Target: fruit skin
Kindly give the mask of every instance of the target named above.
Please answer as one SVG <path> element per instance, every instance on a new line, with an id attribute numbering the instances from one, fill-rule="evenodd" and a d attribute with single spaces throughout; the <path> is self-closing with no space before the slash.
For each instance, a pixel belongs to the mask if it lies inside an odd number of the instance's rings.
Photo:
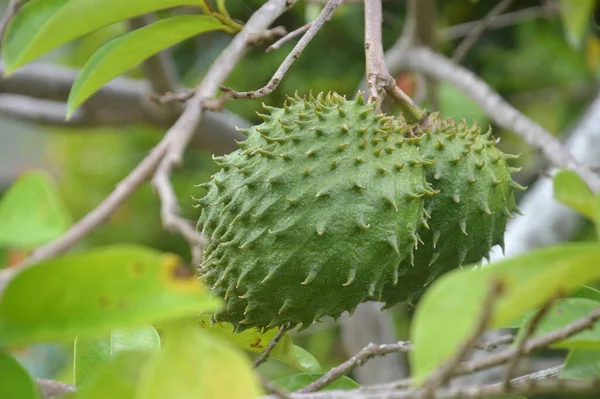
<path id="1" fill-rule="evenodd" d="M 215 160 L 224 168 L 205 186 L 209 193 L 199 202 L 202 209 L 198 227 L 211 238 L 198 273 L 214 293 L 226 300 L 226 307 L 214 315 L 215 321 L 231 322 L 240 331 L 252 327 L 268 328 L 287 324 L 307 326 L 324 316 L 338 317 L 345 311 L 353 311 L 360 302 L 380 299 L 384 284 L 397 281 L 398 265 L 410 261 L 418 240 L 417 230 L 424 222 L 424 198 L 434 193 L 424 180 L 427 164 L 418 153 L 419 138 L 405 138 L 395 119 L 376 113 L 373 105 L 365 105 L 362 96 L 351 102 L 335 94 L 306 99 L 290 99 L 283 109 L 270 108 L 270 115 L 263 115 L 264 123 L 249 129 L 240 150 Z"/>
<path id="2" fill-rule="evenodd" d="M 415 135 L 420 138 L 420 154 L 436 163 L 425 171 L 427 180 L 438 194 L 425 199 L 425 210 L 429 217 L 428 226 L 420 229 L 418 233 L 422 241 L 415 253 L 413 266 L 404 259 L 399 265 L 400 275 L 398 285 L 389 284 L 385 286 L 382 301 L 389 307 L 399 302 L 418 300 L 432 281 L 447 272 L 463 265 L 478 262 L 489 254 L 492 247 L 499 244 L 503 249 L 506 224 L 513 212 L 519 212 L 514 200 L 513 189 L 524 189 L 512 180 L 511 173 L 515 168 L 508 166 L 506 161 L 516 156 L 505 154 L 495 147 L 496 141 L 491 138 L 491 130 L 483 135 L 477 125 L 470 126 L 463 122 L 459 124 L 450 119 L 442 119 L 436 114 L 429 115 L 429 126 L 423 130 L 417 129 Z M 416 130 L 408 128 L 407 132 Z"/>

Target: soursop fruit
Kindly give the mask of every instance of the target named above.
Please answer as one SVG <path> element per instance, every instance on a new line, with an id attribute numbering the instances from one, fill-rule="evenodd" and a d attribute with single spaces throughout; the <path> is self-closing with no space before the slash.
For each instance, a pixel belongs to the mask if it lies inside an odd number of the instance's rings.
<path id="1" fill-rule="evenodd" d="M 511 179 L 512 168 L 507 165 L 507 160 L 516 156 L 505 154 L 495 147 L 496 141 L 491 138 L 491 130 L 483 134 L 477 125 L 470 126 L 463 122 L 459 124 L 451 119 L 442 119 L 435 113 L 429 116 L 429 126 L 423 130 L 405 129 L 406 132 L 413 132 L 420 140 L 419 148 L 422 156 L 434 162 L 433 166 L 426 169 L 426 179 L 439 194 L 425 198 L 425 210 L 428 218 L 427 227 L 423 227 L 417 232 L 422 242 L 415 252 L 413 263 L 406 259 L 401 262 L 399 268 L 400 272 L 399 283 L 386 285 L 382 300 L 388 307 L 402 301 L 414 301 L 422 295 L 432 281 L 448 271 L 480 260 L 488 256 L 492 247 L 498 244 L 503 247 L 503 241 L 507 220 L 519 212 L 514 200 L 513 189 L 524 189 Z"/>
<path id="2" fill-rule="evenodd" d="M 215 159 L 222 168 L 206 186 L 208 193 L 199 203 L 202 209 L 198 227 L 211 238 L 198 273 L 215 294 L 225 299 L 226 306 L 213 316 L 216 321 L 230 322 L 240 331 L 252 327 L 267 328 L 286 324 L 307 326 L 324 316 L 339 317 L 344 311 L 351 311 L 362 302 L 381 299 L 383 287 L 399 281 L 399 265 L 414 264 L 413 255 L 419 241 L 418 230 L 427 223 L 424 208 L 425 199 L 436 194 L 426 182 L 426 170 L 434 166 L 419 154 L 420 137 L 405 137 L 404 128 L 395 118 L 378 113 L 373 104 L 365 104 L 361 96 L 352 102 L 336 94 L 324 96 L 289 99 L 282 109 L 267 107 L 271 114 L 263 115 L 264 123 L 246 130 L 247 140 L 239 144 L 240 150 Z"/>

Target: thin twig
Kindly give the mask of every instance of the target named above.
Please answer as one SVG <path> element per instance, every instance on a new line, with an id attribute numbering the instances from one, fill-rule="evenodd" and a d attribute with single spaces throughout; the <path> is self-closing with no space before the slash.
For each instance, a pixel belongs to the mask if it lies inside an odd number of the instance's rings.
<path id="1" fill-rule="evenodd" d="M 479 349 L 490 352 L 493 351 L 501 346 L 508 345 L 514 342 L 515 336 L 508 334 L 503 336 L 502 336 L 497 339 L 493 340 L 494 341 L 480 343 L 475 346 L 478 350 Z"/>
<path id="2" fill-rule="evenodd" d="M 6 29 L 11 20 L 13 16 L 17 13 L 21 6 L 21 0 L 10 0 L 0 20 L 0 47 L 3 40 Z"/>
<path id="3" fill-rule="evenodd" d="M 489 23 L 487 29 L 499 29 L 535 19 L 552 17 L 560 14 L 560 8 L 546 5 L 536 6 L 512 12 L 499 15 Z M 443 40 L 454 40 L 466 36 L 477 26 L 481 24 L 481 20 L 477 20 L 451 26 L 440 30 L 438 34 L 439 38 Z"/>
<path id="4" fill-rule="evenodd" d="M 202 104 L 206 98 L 212 98 L 217 91 L 219 85 L 229 74 L 247 50 L 247 37 L 266 28 L 280 15 L 295 3 L 288 0 L 270 0 L 261 7 L 249 20 L 244 28 L 230 43 L 213 64 L 206 74 L 195 95 L 187 105 L 181 116 L 165 135 L 163 139 L 135 169 L 125 178 L 116 187 L 100 205 L 75 224 L 59 238 L 37 249 L 22 265 L 31 265 L 39 261 L 51 258 L 66 251 L 84 238 L 93 230 L 104 222 L 123 202 L 133 194 L 140 185 L 146 181 L 156 169 L 157 173 L 154 182 L 161 199 L 161 214 L 163 218 L 163 224 L 166 228 L 181 231 L 191 242 L 196 236 L 195 228 L 177 215 L 177 202 L 172 188 L 168 182 L 172 169 L 179 164 L 183 153 L 190 139 L 201 120 L 203 111 Z"/>
<path id="5" fill-rule="evenodd" d="M 399 105 L 404 116 L 409 123 L 422 123 L 426 122 L 426 114 L 418 108 L 412 99 L 397 86 L 395 81 L 390 74 L 387 68 L 383 51 L 381 27 L 382 23 L 382 13 L 381 0 L 364 1 L 365 19 L 365 43 L 366 75 L 368 98 L 368 103 L 376 103 L 379 109 L 385 92 L 387 92 Z"/>
<path id="6" fill-rule="evenodd" d="M 178 233 L 184 237 L 190 246 L 193 265 L 199 265 L 202 258 L 202 247 L 205 242 L 204 236 L 195 230 L 195 225 L 190 221 L 179 216 L 179 209 L 176 195 L 170 182 L 170 178 L 175 168 L 181 164 L 184 152 L 193 134 L 195 128 L 201 120 L 204 109 L 204 102 L 214 97 L 220 85 L 229 75 L 235 66 L 247 51 L 251 38 L 267 30 L 270 24 L 290 6 L 295 3 L 288 0 L 270 0 L 252 15 L 244 27 L 223 51 L 211 66 L 193 96 L 189 101 L 184 112 L 171 129 L 167 132 L 166 139 L 170 140 L 169 146 L 154 175 L 152 183 L 161 202 L 161 220 L 164 228 Z"/>
<path id="7" fill-rule="evenodd" d="M 275 336 L 269 343 L 263 352 L 254 360 L 253 364 L 253 368 L 256 368 L 262 364 L 266 362 L 271 353 L 275 348 L 276 346 L 286 333 L 288 331 L 291 329 L 291 325 L 288 323 L 281 327 L 279 331 Z"/>
<path id="8" fill-rule="evenodd" d="M 150 99 L 155 102 L 162 105 L 172 102 L 184 102 L 192 98 L 195 93 L 195 89 L 188 89 L 188 90 L 177 92 L 171 93 L 173 92 L 166 92 L 165 94 L 161 95 L 154 94 L 150 96 Z"/>
<path id="9" fill-rule="evenodd" d="M 277 398 L 282 399 L 291 399 L 290 393 L 281 388 L 275 384 L 265 379 L 264 377 L 260 376 L 260 378 L 261 384 L 263 388 L 267 393 L 275 395 Z"/>
<path id="10" fill-rule="evenodd" d="M 268 47 L 265 51 L 266 53 L 273 51 L 278 50 L 281 46 L 304 33 L 309 29 L 313 22 L 312 21 L 298 28 L 282 37 L 274 43 Z"/>
<path id="11" fill-rule="evenodd" d="M 538 310 L 528 324 L 520 340 L 516 346 L 514 353 L 508 360 L 502 382 L 507 390 L 515 373 L 519 361 L 524 351 L 525 346 L 530 337 L 532 337 L 539 325 L 539 324 L 549 311 L 554 300 L 550 300 Z"/>
<path id="12" fill-rule="evenodd" d="M 371 343 L 355 355 L 343 363 L 333 368 L 315 381 L 296 392 L 305 393 L 317 391 L 321 389 L 350 372 L 356 368 L 361 366 L 366 362 L 376 357 L 383 356 L 391 353 L 402 352 L 406 352 L 412 350 L 412 345 L 408 342 L 404 341 L 400 341 L 395 343 L 378 345 Z"/>
<path id="13" fill-rule="evenodd" d="M 575 335 L 582 331 L 592 328 L 596 322 L 600 320 L 600 307 L 599 307 L 586 316 L 576 320 L 568 325 L 538 338 L 528 340 L 522 349 L 522 355 L 528 355 L 536 351 L 547 347 L 557 342 Z M 497 353 L 489 355 L 485 358 L 463 362 L 456 366 L 453 372 L 453 376 L 457 376 L 469 374 L 493 367 L 506 363 L 518 351 L 514 346 Z M 370 389 L 377 390 L 383 390 L 392 388 L 397 389 L 402 389 L 412 385 L 412 379 L 404 379 L 393 382 L 371 386 Z"/>
<path id="14" fill-rule="evenodd" d="M 502 282 L 493 280 L 490 285 L 489 291 L 483 303 L 479 319 L 472 334 L 459 348 L 455 355 L 442 365 L 436 371 L 435 370 L 424 384 L 424 390 L 428 392 L 426 398 L 435 398 L 434 393 L 438 388 L 446 385 L 452 377 L 456 366 L 462 362 L 473 350 L 480 338 L 485 333 L 493 314 L 493 308 L 496 301 L 501 294 L 503 289 Z"/>
<path id="15" fill-rule="evenodd" d="M 323 9 L 320 15 L 313 22 L 311 26 L 303 37 L 296 45 L 292 51 L 285 59 L 279 67 L 269 82 L 263 87 L 255 91 L 243 92 L 237 92 L 228 87 L 222 86 L 221 90 L 231 93 L 232 98 L 237 99 L 243 98 L 250 99 L 255 99 L 269 94 L 276 89 L 293 63 L 301 54 L 316 34 L 323 26 L 335 11 L 345 0 L 330 0 Z"/>
<path id="16" fill-rule="evenodd" d="M 368 95 L 367 102 L 381 104 L 385 87 L 390 85 L 390 76 L 385 64 L 381 30 L 382 20 L 382 11 L 381 0 L 364 1 L 365 25 L 364 44 L 365 48 L 367 89 Z"/>
<path id="17" fill-rule="evenodd" d="M 456 49 L 451 59 L 456 63 L 460 63 L 469 50 L 476 42 L 490 25 L 496 18 L 510 7 L 514 0 L 503 0 L 496 4 L 490 11 L 469 33 Z"/>
<path id="18" fill-rule="evenodd" d="M 256 34 L 252 36 L 248 39 L 248 45 L 255 46 L 260 44 L 264 42 L 269 42 L 274 40 L 275 38 L 283 36 L 287 34 L 287 30 L 283 26 L 279 26 L 274 28 L 266 30 L 263 32 Z"/>
<path id="19" fill-rule="evenodd" d="M 520 383 L 529 380 L 534 379 L 538 380 L 543 379 L 550 379 L 557 378 L 560 374 L 563 369 L 564 369 L 564 365 L 557 366 L 541 370 L 512 379 L 510 382 L 511 384 Z"/>

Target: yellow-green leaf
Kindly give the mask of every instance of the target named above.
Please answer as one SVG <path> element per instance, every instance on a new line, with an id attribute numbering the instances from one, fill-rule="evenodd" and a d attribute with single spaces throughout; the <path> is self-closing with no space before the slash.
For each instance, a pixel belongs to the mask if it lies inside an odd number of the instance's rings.
<path id="1" fill-rule="evenodd" d="M 73 111 L 105 84 L 151 56 L 190 37 L 209 31 L 228 28 L 217 19 L 213 17 L 204 15 L 182 15 L 161 20 L 144 27 L 128 33 L 109 42 L 100 48 L 89 60 L 74 83 L 67 102 L 67 119 L 71 116 Z"/>
<path id="2" fill-rule="evenodd" d="M 145 369 L 137 392 L 136 399 L 162 399 L 167 398 L 188 399 L 211 398 L 247 399 L 260 397 L 261 392 L 257 376 L 251 369 L 249 360 L 239 351 L 225 341 L 192 325 L 177 324 L 165 330 L 163 337 L 163 350 L 152 359 Z"/>
<path id="3" fill-rule="evenodd" d="M 598 200 L 580 176 L 574 172 L 567 170 L 562 170 L 555 175 L 554 180 L 554 195 L 557 200 L 579 212 L 590 220 L 595 221 L 597 217 L 597 206 Z"/>
<path id="4" fill-rule="evenodd" d="M 234 325 L 222 322 L 211 324 L 211 314 L 204 314 L 199 317 L 198 323 L 203 330 L 213 335 L 226 340 L 237 347 L 255 353 L 262 353 L 268 345 L 278 333 L 279 329 L 272 329 L 263 333 L 258 329 L 248 329 L 240 333 L 234 334 Z M 296 358 L 294 346 L 287 332 L 277 344 L 270 356 L 297 368 L 302 369 Z"/>
<path id="5" fill-rule="evenodd" d="M 39 397 L 36 387 L 32 379 L 24 368 L 19 363 L 15 358 L 4 352 L 0 352 L 0 398 L 38 399 Z"/>
<path id="6" fill-rule="evenodd" d="M 109 334 L 104 334 L 100 337 L 76 338 L 74 346 L 74 384 L 80 385 L 96 372 L 100 365 L 111 362 L 119 353 L 125 351 L 138 350 L 155 351 L 160 350 L 160 337 L 157 331 L 151 326 L 146 325 L 135 328 L 127 329 L 112 329 Z"/>
<path id="7" fill-rule="evenodd" d="M 192 314 L 216 309 L 222 303 L 208 294 L 208 289 L 184 267 L 179 257 L 136 245 L 116 245 L 69 255 L 42 263 L 22 271 L 9 283 L 0 301 L 0 345 L 23 345 L 41 341 L 72 340 L 77 335 L 81 337 L 92 336 L 106 332 L 113 328 L 127 328 L 169 320 Z"/>
<path id="8" fill-rule="evenodd" d="M 421 382 L 435 369 L 454 354 L 456 350 L 473 332 L 483 310 L 482 305 L 494 280 L 503 284 L 503 295 L 496 302 L 491 319 L 491 327 L 502 327 L 524 313 L 540 306 L 560 293 L 568 294 L 584 284 L 600 279 L 600 246 L 596 243 L 571 243 L 537 250 L 515 258 L 503 260 L 489 266 L 475 270 L 464 269 L 451 272 L 436 281 L 426 293 L 417 307 L 411 329 L 411 339 L 414 344 L 414 350 L 409 354 L 416 381 Z M 444 333 L 439 334 L 441 328 Z"/>
<path id="9" fill-rule="evenodd" d="M 23 174 L 7 191 L 0 202 L 0 247 L 23 249 L 33 249 L 40 245 L 55 239 L 67 230 L 71 224 L 71 220 L 67 210 L 59 195 L 57 187 L 49 174 L 42 170 L 33 170 Z"/>
<path id="10" fill-rule="evenodd" d="M 584 37 L 589 28 L 595 4 L 595 0 L 560 0 L 560 6 L 563 24 L 564 26 L 567 40 L 570 45 L 576 48 L 580 47 Z"/>
<path id="11" fill-rule="evenodd" d="M 4 39 L 2 49 L 2 58 L 6 66 L 5 73 L 9 73 L 21 66 L 56 48 L 81 36 L 113 23 L 158 10 L 181 6 L 187 6 L 199 5 L 204 0 L 50 0 L 33 0 L 24 4 L 8 26 Z"/>

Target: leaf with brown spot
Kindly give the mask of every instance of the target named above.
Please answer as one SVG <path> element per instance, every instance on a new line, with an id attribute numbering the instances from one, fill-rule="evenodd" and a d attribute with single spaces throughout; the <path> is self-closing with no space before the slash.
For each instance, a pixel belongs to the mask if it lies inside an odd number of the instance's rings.
<path id="1" fill-rule="evenodd" d="M 177 277 L 173 272 L 181 262 L 178 256 L 135 245 L 115 245 L 64 256 L 56 259 L 40 263 L 19 273 L 8 285 L 0 302 L 0 346 L 25 345 L 43 341 L 71 340 L 76 336 L 85 337 L 105 333 L 114 328 L 126 328 L 161 322 L 216 309 L 222 302 L 212 297 L 202 282 L 192 276 L 187 278 Z M 130 266 L 136 263 L 144 265 L 139 274 L 131 274 Z"/>

